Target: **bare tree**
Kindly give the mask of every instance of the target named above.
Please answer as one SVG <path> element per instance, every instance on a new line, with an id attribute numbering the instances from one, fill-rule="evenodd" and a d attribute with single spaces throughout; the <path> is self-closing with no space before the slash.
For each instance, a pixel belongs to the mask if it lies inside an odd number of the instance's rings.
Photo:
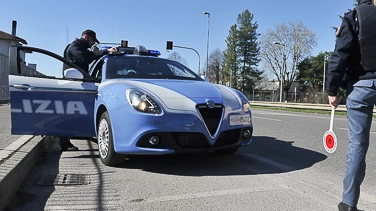
<path id="1" fill-rule="evenodd" d="M 275 31 L 269 30 L 262 37 L 260 56 L 266 69 L 272 72 L 282 84 L 286 97 L 287 95 L 292 83 L 295 79 L 297 71 L 297 65 L 304 59 L 310 55 L 313 47 L 316 46 L 316 37 L 315 33 L 306 28 L 302 22 L 294 23 L 290 22 L 286 24 L 277 25 Z"/>
<path id="2" fill-rule="evenodd" d="M 210 82 L 219 84 L 218 83 L 222 80 L 222 74 L 221 76 L 222 69 L 222 65 L 224 57 L 224 55 L 222 51 L 218 48 L 217 48 L 209 55 L 209 59 L 208 72 L 207 74 Z"/>
<path id="3" fill-rule="evenodd" d="M 188 67 L 188 64 L 185 58 L 183 58 L 180 54 L 176 52 L 173 52 L 169 54 L 168 59 L 176 61 Z"/>

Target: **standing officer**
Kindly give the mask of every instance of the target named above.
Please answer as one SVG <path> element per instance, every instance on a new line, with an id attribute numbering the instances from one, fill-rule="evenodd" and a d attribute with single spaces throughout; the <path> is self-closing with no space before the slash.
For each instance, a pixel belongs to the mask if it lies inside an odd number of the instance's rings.
<path id="1" fill-rule="evenodd" d="M 327 90 L 329 102 L 332 108 L 337 108 L 340 100 L 337 95 L 339 87 L 345 84 L 347 97 L 346 102 L 348 121 L 348 130 L 349 142 L 346 160 L 346 171 L 343 183 L 343 192 L 342 201 L 338 205 L 339 211 L 358 211 L 357 206 L 360 195 L 360 187 L 365 175 L 366 165 L 365 160 L 367 151 L 369 146 L 370 130 L 373 113 L 373 109 L 376 103 L 376 0 L 359 0 L 356 8 L 345 15 L 342 24 L 338 29 L 336 33 L 336 44 L 335 49 L 328 67 L 327 82 Z"/>
<path id="2" fill-rule="evenodd" d="M 94 52 L 89 50 L 95 43 L 99 43 L 98 38 L 97 40 L 96 33 L 92 30 L 88 29 L 84 31 L 83 30 L 81 38 L 77 38 L 71 43 L 67 45 L 64 51 L 64 58 L 65 58 L 78 66 L 82 69 L 88 71 L 89 69 L 89 65 L 97 58 L 103 55 L 107 54 L 111 52 L 117 52 L 116 47 L 108 49 L 100 50 L 98 48 L 94 48 Z M 69 137 L 64 136 L 60 138 L 60 144 L 62 151 L 77 151 L 78 147 L 74 146 L 70 141 Z M 69 67 L 64 65 L 63 70 L 67 69 Z"/>

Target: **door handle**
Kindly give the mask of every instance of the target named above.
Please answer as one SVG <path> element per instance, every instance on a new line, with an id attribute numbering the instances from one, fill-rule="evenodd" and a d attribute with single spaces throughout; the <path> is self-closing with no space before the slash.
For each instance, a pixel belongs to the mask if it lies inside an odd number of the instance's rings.
<path id="1" fill-rule="evenodd" d="M 31 90 L 35 88 L 36 87 L 33 87 L 28 84 L 16 84 L 15 83 L 14 88 L 19 89 L 24 89 Z"/>

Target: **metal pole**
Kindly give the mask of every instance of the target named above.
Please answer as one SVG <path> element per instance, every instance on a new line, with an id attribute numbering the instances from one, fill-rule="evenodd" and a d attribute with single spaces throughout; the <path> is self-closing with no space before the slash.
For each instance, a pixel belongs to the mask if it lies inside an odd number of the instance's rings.
<path id="1" fill-rule="evenodd" d="M 282 102 L 282 96 L 283 90 L 282 92 L 283 86 L 282 72 L 282 68 L 281 70 L 280 77 L 280 102 Z"/>
<path id="2" fill-rule="evenodd" d="M 280 75 L 281 79 L 281 83 L 280 86 L 281 84 L 280 93 L 280 102 L 282 102 L 283 94 L 283 84 L 285 69 L 285 56 L 284 51 L 285 45 L 283 44 L 279 44 L 283 46 L 282 57 L 283 61 L 282 62 L 281 77 Z"/>
<path id="3" fill-rule="evenodd" d="M 175 47 L 180 48 L 193 50 L 193 51 L 197 53 L 195 54 L 197 54 L 199 59 L 198 66 L 198 75 L 200 72 L 200 56 L 197 50 L 194 49 L 189 47 L 179 46 L 174 45 L 173 47 Z"/>
<path id="4" fill-rule="evenodd" d="M 324 54 L 324 68 L 323 83 L 323 93 L 325 93 L 325 76 L 326 72 L 325 74 L 326 70 L 326 59 Z"/>
<path id="5" fill-rule="evenodd" d="M 210 13 L 208 12 L 204 12 L 204 15 L 208 15 L 208 25 L 207 42 L 206 57 L 206 67 L 205 76 L 207 75 L 208 69 L 208 57 L 209 43 L 209 39 L 210 23 Z"/>
<path id="6" fill-rule="evenodd" d="M 283 57 L 283 73 L 282 73 L 283 75 L 281 83 L 282 88 L 281 91 L 282 89 L 281 96 L 281 100 L 283 97 L 283 87 L 284 79 L 284 75 L 286 72 L 286 65 L 285 50 L 285 46 L 283 43 L 283 53 L 282 51 Z"/>
<path id="7" fill-rule="evenodd" d="M 230 87 L 229 85 L 230 89 L 232 86 L 232 68 L 230 71 Z"/>

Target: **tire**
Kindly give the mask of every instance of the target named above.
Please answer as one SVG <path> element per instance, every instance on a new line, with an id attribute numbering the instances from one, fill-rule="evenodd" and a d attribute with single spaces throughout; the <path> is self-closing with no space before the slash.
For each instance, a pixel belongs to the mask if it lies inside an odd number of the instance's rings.
<path id="1" fill-rule="evenodd" d="M 238 147 L 234 147 L 230 148 L 218 150 L 215 150 L 215 153 L 219 155 L 228 155 L 233 154 L 240 148 Z"/>
<path id="2" fill-rule="evenodd" d="M 114 151 L 114 147 L 112 129 L 110 119 L 108 113 L 109 112 L 104 112 L 101 117 L 98 126 L 98 133 L 97 137 L 98 143 L 98 149 L 101 161 L 107 166 L 116 166 L 124 163 L 125 159 L 125 156 L 119 154 Z"/>

